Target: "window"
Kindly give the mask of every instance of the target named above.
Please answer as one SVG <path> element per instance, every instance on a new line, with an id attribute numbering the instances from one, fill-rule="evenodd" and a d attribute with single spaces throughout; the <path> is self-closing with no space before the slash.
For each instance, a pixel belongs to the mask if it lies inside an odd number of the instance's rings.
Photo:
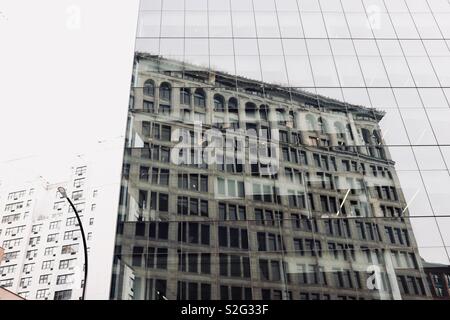
<path id="1" fill-rule="evenodd" d="M 74 274 L 63 274 L 58 276 L 56 282 L 57 285 L 66 284 L 70 284 L 74 282 Z"/>
<path id="2" fill-rule="evenodd" d="M 50 275 L 48 274 L 44 275 L 41 275 L 39 278 L 39 284 L 49 284 L 50 280 L 49 279 Z"/>
<path id="3" fill-rule="evenodd" d="M 178 250 L 178 270 L 182 272 L 186 272 L 206 274 L 211 274 L 211 253 L 194 253 Z"/>
<path id="4" fill-rule="evenodd" d="M 187 197 L 183 196 L 178 196 L 177 201 L 177 213 L 180 215 L 190 215 L 203 216 L 207 217 L 208 215 L 208 202 L 209 201 L 200 199 Z"/>
<path id="5" fill-rule="evenodd" d="M 29 245 L 32 246 L 37 246 L 35 245 L 39 244 L 40 240 L 40 236 L 36 236 L 38 237 L 31 237 L 29 240 Z"/>
<path id="6" fill-rule="evenodd" d="M 19 284 L 21 288 L 25 288 L 31 285 L 32 279 L 32 277 L 28 277 L 24 278 L 21 278 L 20 280 L 20 284 Z"/>
<path id="7" fill-rule="evenodd" d="M 273 260 L 259 259 L 260 280 L 265 281 L 280 281 L 282 276 L 281 271 L 281 262 L 277 260 Z"/>
<path id="8" fill-rule="evenodd" d="M 0 280 L 0 287 L 5 287 L 3 288 L 11 287 L 13 286 L 13 282 L 14 280 L 15 279 L 12 278 L 8 279 Z"/>
<path id="9" fill-rule="evenodd" d="M 188 282 L 184 281 L 178 281 L 177 290 L 177 300 L 211 300 L 211 284 L 205 283 Z"/>
<path id="10" fill-rule="evenodd" d="M 219 245 L 221 247 L 228 247 L 233 248 L 248 249 L 248 233 L 246 229 L 235 228 L 231 227 L 220 226 L 218 227 Z"/>
<path id="11" fill-rule="evenodd" d="M 83 198 L 83 191 L 81 190 L 79 191 L 74 191 L 72 194 L 72 199 L 75 201 L 77 201 Z"/>
<path id="12" fill-rule="evenodd" d="M 40 299 L 47 298 L 49 293 L 49 289 L 41 289 L 37 291 L 36 295 L 36 299 Z"/>
<path id="13" fill-rule="evenodd" d="M 178 188 L 183 189 L 187 189 L 195 191 L 208 192 L 208 176 L 204 175 L 194 174 L 178 174 Z"/>
<path id="14" fill-rule="evenodd" d="M 183 105 L 190 105 L 190 90 L 187 88 L 181 88 L 180 91 L 180 104 Z"/>
<path id="15" fill-rule="evenodd" d="M 345 219 L 327 219 L 329 220 L 324 220 L 325 230 L 326 234 L 329 235 L 341 237 L 350 237 L 351 235 L 350 230 L 349 221 Z"/>
<path id="16" fill-rule="evenodd" d="M 11 265 L 7 266 L 4 266 L 0 267 L 0 275 L 6 275 L 14 272 L 16 268 L 17 265 Z"/>
<path id="17" fill-rule="evenodd" d="M 171 98 L 171 87 L 169 83 L 165 82 L 160 85 L 160 99 L 163 100 L 170 102 Z"/>
<path id="18" fill-rule="evenodd" d="M 20 212 L 19 214 L 5 215 L 4 215 L 1 221 L 3 223 L 8 224 L 19 220 L 21 215 L 20 216 Z"/>
<path id="19" fill-rule="evenodd" d="M 168 210 L 168 203 L 169 195 L 166 193 L 150 191 L 150 209 L 163 212 L 167 212 Z M 139 190 L 139 207 L 142 208 L 148 208 L 147 198 L 148 196 L 148 191 L 146 190 Z"/>
<path id="20" fill-rule="evenodd" d="M 61 291 L 55 291 L 54 298 L 54 300 L 70 300 L 72 295 L 72 290 L 63 290 Z"/>
<path id="21" fill-rule="evenodd" d="M 150 222 L 149 225 L 149 238 L 153 239 L 166 240 L 168 239 L 168 230 L 169 224 L 166 222 Z M 137 223 L 136 227 L 139 225 Z"/>
<path id="22" fill-rule="evenodd" d="M 73 267 L 75 263 L 76 259 L 67 259 L 65 260 L 61 260 L 59 264 L 59 268 L 60 270 L 65 269 L 69 269 L 73 268 Z"/>
<path id="23" fill-rule="evenodd" d="M 253 191 L 253 200 L 258 201 L 260 201 L 268 203 L 276 203 L 280 204 L 281 203 L 281 199 L 278 187 L 272 186 L 274 185 L 258 184 L 254 183 L 252 187 Z"/>
<path id="24" fill-rule="evenodd" d="M 288 190 L 288 198 L 289 206 L 292 207 L 302 209 L 306 209 L 306 198 L 305 194 L 295 190 Z"/>
<path id="25" fill-rule="evenodd" d="M 61 211 L 65 206 L 65 202 L 63 201 L 59 201 L 61 202 L 55 202 L 53 208 L 53 209 L 57 211 Z"/>
<path id="26" fill-rule="evenodd" d="M 30 263 L 32 264 L 25 264 L 23 268 L 23 272 L 27 274 L 34 270 L 34 263 Z"/>
<path id="27" fill-rule="evenodd" d="M 8 235 L 12 236 L 16 236 L 17 234 L 22 233 L 25 229 L 25 225 L 21 226 L 20 226 L 9 228 L 7 228 L 5 232 L 5 236 Z"/>
<path id="28" fill-rule="evenodd" d="M 252 289 L 249 287 L 245 287 L 229 286 L 221 285 L 220 288 L 220 300 L 252 300 Z"/>
<path id="29" fill-rule="evenodd" d="M 250 262 L 249 257 L 245 256 L 234 255 L 221 253 L 219 255 L 219 268 L 221 276 L 232 277 L 246 278 L 250 278 Z"/>
<path id="30" fill-rule="evenodd" d="M 79 244 L 73 244 L 69 245 L 66 245 L 62 246 L 61 250 L 61 254 L 76 254 L 78 252 Z"/>
<path id="31" fill-rule="evenodd" d="M 85 174 L 87 169 L 87 167 L 85 166 L 81 166 L 83 167 L 77 167 L 75 173 L 76 175 L 81 176 Z"/>
<path id="32" fill-rule="evenodd" d="M 64 234 L 64 238 L 62 239 L 67 240 L 76 240 L 78 238 L 80 231 L 81 230 L 72 230 L 70 231 L 66 231 Z"/>
<path id="33" fill-rule="evenodd" d="M 3 241 L 3 243 L 2 247 L 6 249 L 11 249 L 16 246 L 19 246 L 21 242 L 22 239 L 20 238 L 16 238 L 18 239 L 12 239 Z M 31 242 L 31 239 L 30 240 Z"/>
<path id="34" fill-rule="evenodd" d="M 3 259 L 5 262 L 9 262 L 18 258 L 19 252 L 20 251 L 11 251 L 13 252 L 8 252 L 4 254 Z M 28 253 L 31 251 L 28 251 L 27 254 L 28 256 Z M 38 250 L 34 250 L 32 251 L 36 251 Z"/>
<path id="35" fill-rule="evenodd" d="M 307 215 L 303 214 L 291 214 L 292 225 L 294 229 L 297 229 L 312 232 L 310 231 L 317 232 L 318 232 L 317 220 L 314 218 L 309 218 Z"/>
<path id="36" fill-rule="evenodd" d="M 144 111 L 151 113 L 154 113 L 155 112 L 154 103 L 151 101 L 143 100 L 143 107 Z"/>
<path id="37" fill-rule="evenodd" d="M 154 96 L 154 90 L 155 86 L 153 81 L 149 79 L 145 81 L 143 90 L 144 94 L 144 95 L 149 96 Z"/>
<path id="38" fill-rule="evenodd" d="M 270 233 L 261 232 L 257 232 L 258 251 L 265 251 L 274 252 L 283 251 L 285 250 L 284 245 L 282 241 L 281 235 Z"/>
<path id="39" fill-rule="evenodd" d="M 57 240 L 59 234 L 57 233 L 55 234 L 49 234 L 47 237 L 47 242 L 53 242 Z"/>
<path id="40" fill-rule="evenodd" d="M 49 226 L 49 230 L 59 229 L 60 225 L 60 222 L 62 221 L 54 221 L 50 223 Z"/>
<path id="41" fill-rule="evenodd" d="M 226 179 L 219 177 L 217 179 L 217 188 L 218 196 L 221 198 L 228 198 L 226 199 L 235 198 L 244 198 L 245 194 L 243 181 L 238 181 L 231 179 Z"/>
<path id="42" fill-rule="evenodd" d="M 294 247 L 297 253 L 303 256 L 303 255 L 312 256 L 317 256 L 317 254 L 320 258 L 322 255 L 322 246 L 320 240 L 316 240 L 307 238 L 295 238 L 293 239 L 294 243 Z"/>
<path id="43" fill-rule="evenodd" d="M 46 249 L 45 247 L 44 256 L 46 256 L 53 255 L 55 252 L 55 247 L 47 247 Z"/>
<path id="44" fill-rule="evenodd" d="M 206 96 L 204 90 L 200 88 L 197 88 L 194 93 L 194 106 L 196 107 L 205 108 L 206 106 Z"/>
<path id="45" fill-rule="evenodd" d="M 17 200 L 21 198 L 26 195 L 26 190 L 23 190 L 14 192 L 8 194 L 8 198 L 6 199 L 11 200 Z"/>
<path id="46" fill-rule="evenodd" d="M 164 141 L 171 141 L 171 128 L 170 126 L 162 125 L 161 128 L 161 140 Z"/>
<path id="47" fill-rule="evenodd" d="M 210 225 L 206 224 L 202 224 L 193 222 L 178 222 L 178 241 L 195 244 L 210 245 Z"/>
<path id="48" fill-rule="evenodd" d="M 69 217 L 71 218 L 67 218 L 66 221 L 66 226 L 74 226 L 72 225 L 78 226 L 78 222 L 76 217 Z"/>
<path id="49" fill-rule="evenodd" d="M 80 214 L 84 211 L 85 207 L 85 203 L 77 203 L 79 204 L 75 204 L 75 207 L 78 213 Z M 69 207 L 68 213 L 69 211 L 69 213 L 73 213 L 74 212 L 72 207 L 70 205 Z"/>
<path id="50" fill-rule="evenodd" d="M 246 220 L 246 210 L 245 206 L 236 205 L 227 203 L 220 203 L 218 204 L 219 210 L 219 219 L 222 220 Z"/>
<path id="51" fill-rule="evenodd" d="M 337 208 L 336 199 L 335 197 L 331 197 L 322 195 L 321 194 L 320 199 L 322 210 L 322 212 L 331 213 L 337 213 Z"/>
<path id="52" fill-rule="evenodd" d="M 267 300 L 281 300 L 283 299 L 283 295 L 282 290 L 268 289 L 261 289 L 261 291 L 262 299 Z M 287 298 L 288 300 L 292 300 L 292 293 L 293 292 L 289 291 L 287 293 Z"/>
<path id="53" fill-rule="evenodd" d="M 54 261 L 52 260 L 46 260 L 48 261 L 44 261 L 42 262 L 42 266 L 41 268 L 42 270 L 53 269 L 53 265 Z"/>
<path id="54" fill-rule="evenodd" d="M 8 212 L 15 212 L 15 211 L 23 208 L 23 202 L 16 202 L 18 203 L 7 204 L 5 207 L 5 211 Z"/>
<path id="55" fill-rule="evenodd" d="M 216 94 L 215 96 L 214 94 L 214 111 L 219 112 L 224 112 L 224 98 L 220 95 Z"/>
<path id="56" fill-rule="evenodd" d="M 78 178 L 80 179 L 75 179 L 74 182 L 74 186 L 75 188 L 79 188 L 83 186 L 84 186 L 85 182 L 85 178 Z"/>

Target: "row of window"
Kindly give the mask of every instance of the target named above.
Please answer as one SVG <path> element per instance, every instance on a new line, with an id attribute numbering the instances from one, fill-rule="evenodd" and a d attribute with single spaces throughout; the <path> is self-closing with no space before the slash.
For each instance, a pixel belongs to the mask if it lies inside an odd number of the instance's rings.
<path id="1" fill-rule="evenodd" d="M 342 289 L 362 289 L 368 275 L 364 276 L 361 272 L 346 270 L 335 270 L 330 273 L 331 278 L 327 279 L 326 275 L 322 268 L 312 265 L 299 265 L 299 273 L 297 273 L 297 279 L 298 283 L 303 285 L 308 284 L 330 285 Z M 177 283 L 177 300 L 210 300 L 212 296 L 211 291 L 212 285 L 209 283 L 179 280 Z M 221 284 L 219 290 L 220 300 L 253 300 L 253 290 L 251 287 Z M 423 282 L 421 278 L 409 276 L 398 276 L 397 279 L 402 294 L 419 295 L 424 295 L 426 294 Z M 260 260 L 260 265 L 261 273 L 265 280 L 272 279 L 279 281 L 281 278 L 278 272 L 280 269 L 280 265 L 277 261 L 271 260 Z M 261 298 L 264 300 L 281 300 L 283 299 L 292 300 L 293 296 L 290 290 L 267 288 L 261 288 Z M 154 291 L 156 293 L 147 298 L 155 299 L 162 295 L 165 297 L 167 293 L 167 281 L 162 279 L 147 279 L 150 292 Z M 300 292 L 299 295 L 300 300 L 330 300 L 330 294 L 309 292 Z M 385 291 L 390 291 L 391 287 L 386 273 L 382 273 L 380 278 L 381 282 L 379 288 Z M 356 300 L 355 296 L 341 295 L 335 297 L 339 300 Z M 286 280 L 289 284 L 293 280 L 288 277 Z"/>
<path id="2" fill-rule="evenodd" d="M 142 134 L 147 138 L 152 138 L 164 141 L 171 141 L 171 126 L 147 121 L 142 121 Z M 300 149 L 296 147 L 290 147 L 281 145 L 282 158 L 285 161 L 302 165 L 308 165 L 309 162 L 306 151 Z M 323 154 L 313 153 L 313 163 L 318 168 L 322 168 L 327 171 L 331 170 L 338 171 L 336 157 Z M 365 174 L 368 172 L 364 163 L 352 160 L 342 159 L 341 161 L 342 169 L 347 172 L 358 172 Z M 375 176 L 380 175 L 384 177 L 387 176 L 392 180 L 392 175 L 388 168 L 382 166 L 370 165 L 371 172 Z M 281 141 L 288 139 L 286 131 L 279 131 Z M 264 139 L 270 139 L 270 128 L 266 128 L 267 135 Z M 191 143 L 193 143 L 194 136 L 191 132 Z M 222 145 L 229 145 L 229 140 L 226 144 L 222 140 Z M 297 132 L 292 134 L 298 136 Z M 223 161 L 218 163 L 223 164 Z"/>
<path id="3" fill-rule="evenodd" d="M 60 261 L 59 263 L 59 267 L 58 267 L 60 270 L 69 268 L 74 267 L 76 259 L 77 258 L 72 258 L 74 259 L 65 259 Z M 0 274 L 7 274 L 15 272 L 17 265 L 10 265 L 8 266 L 4 266 L 0 268 Z M 53 260 L 42 261 L 41 269 L 44 270 L 53 269 L 55 261 Z M 23 266 L 22 272 L 27 273 L 29 273 L 34 270 L 36 264 L 34 263 L 28 263 Z"/>
<path id="4" fill-rule="evenodd" d="M 238 245 L 240 241 L 245 244 L 246 249 L 248 246 L 247 229 L 230 228 L 223 226 L 219 226 L 219 245 L 227 247 L 237 247 L 244 248 Z M 207 201 L 195 198 L 191 198 L 180 196 L 178 199 L 178 213 L 185 215 L 208 216 Z M 324 230 L 325 234 L 335 237 L 350 238 L 352 236 L 349 219 L 324 219 Z M 379 225 L 373 222 L 367 222 L 355 220 L 355 224 L 357 235 L 359 240 L 373 241 L 379 242 L 383 240 L 380 233 Z M 256 225 L 262 225 L 276 227 L 280 227 L 283 221 L 282 212 L 275 210 L 263 209 L 255 208 Z M 231 204 L 219 203 L 219 212 L 221 220 L 240 220 L 244 221 L 246 216 L 245 207 Z M 308 218 L 305 214 L 292 214 L 292 225 L 295 230 L 318 233 L 319 231 L 317 220 Z M 391 244 L 397 244 L 407 246 L 411 245 L 408 230 L 400 228 L 384 226 L 387 239 Z M 150 222 L 149 238 L 167 239 L 168 235 L 168 223 L 158 223 Z M 183 239 L 189 239 L 186 235 L 186 230 L 190 229 L 190 236 L 194 239 L 198 239 L 197 223 L 193 222 L 185 222 L 178 224 L 179 230 L 179 234 L 183 233 Z M 281 250 L 281 245 L 272 244 L 264 245 L 266 240 L 262 241 L 258 248 L 268 248 L 269 251 Z M 137 223 L 135 232 L 136 236 L 144 236 L 146 223 Z M 270 233 L 258 232 L 257 235 L 258 240 L 269 237 L 275 239 L 274 235 Z M 156 226 L 162 230 L 161 234 L 156 235 Z M 320 247 L 320 241 L 316 240 L 316 241 Z M 183 240 L 192 243 L 197 243 L 187 240 Z M 208 226 L 210 225 L 204 225 L 204 230 Z M 228 233 L 233 234 L 228 238 Z M 261 252 L 267 249 L 260 249 Z M 209 236 L 204 235 L 209 239 Z"/>
<path id="5" fill-rule="evenodd" d="M 19 238 L 15 239 L 12 239 L 3 241 L 3 247 L 9 249 L 11 249 L 20 245 L 23 238 Z M 72 230 L 64 232 L 63 240 L 77 240 L 77 239 L 80 235 L 80 231 L 78 230 Z M 39 244 L 41 239 L 41 237 L 40 236 L 30 237 L 28 244 L 29 245 L 33 247 Z M 56 234 L 51 234 L 47 235 L 47 243 L 52 242 L 57 242 L 59 235 L 58 233 L 54 233 Z M 92 232 L 87 233 L 87 239 L 90 240 L 92 239 Z"/>
<path id="6" fill-rule="evenodd" d="M 348 123 L 344 126 L 340 121 L 334 121 L 334 130 L 331 130 L 327 120 L 320 116 L 315 116 L 309 113 L 305 118 L 307 129 L 322 134 L 336 132 L 338 138 L 343 139 L 354 140 L 354 135 L 351 127 Z M 195 107 L 206 108 L 206 93 L 204 89 L 200 88 L 184 88 L 180 88 L 179 100 L 181 107 L 189 107 L 193 104 Z M 268 121 L 270 109 L 267 105 L 263 104 L 258 108 L 254 102 L 247 102 L 244 109 L 247 119 L 255 119 L 257 112 L 261 120 Z M 274 110 L 277 122 L 281 125 L 286 125 L 290 123 L 294 125 L 297 119 L 293 111 L 286 112 L 287 107 L 279 107 Z M 159 97 L 162 103 L 172 103 L 172 90 L 171 85 L 167 82 L 162 82 L 159 87 Z M 146 97 L 155 97 L 155 85 L 153 80 L 149 79 L 145 81 L 143 89 L 144 97 L 144 110 L 146 103 L 155 103 Z M 377 144 L 381 142 L 378 132 L 362 128 L 361 133 L 362 137 L 366 143 Z M 215 94 L 213 98 L 214 104 L 214 112 L 225 112 L 225 98 L 219 94 Z M 238 114 L 238 100 L 232 96 L 228 101 L 226 110 L 232 114 Z M 134 108 L 134 97 L 132 97 L 131 108 Z"/>

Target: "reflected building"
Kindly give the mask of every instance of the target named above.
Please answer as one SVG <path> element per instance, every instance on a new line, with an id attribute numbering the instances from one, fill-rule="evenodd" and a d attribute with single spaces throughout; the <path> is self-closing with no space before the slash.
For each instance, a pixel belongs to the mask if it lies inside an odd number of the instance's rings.
<path id="1" fill-rule="evenodd" d="M 146 53 L 136 53 L 135 57 L 126 137 L 111 291 L 112 299 L 212 299 L 294 299 L 424 299 L 431 297 L 409 218 L 409 210 L 389 150 L 383 140 L 379 124 L 385 113 L 375 109 L 351 104 L 302 90 L 254 80 Z"/>
<path id="2" fill-rule="evenodd" d="M 428 282 L 433 299 L 440 300 L 450 300 L 450 266 L 436 263 L 423 262 L 424 271 L 427 275 Z"/>

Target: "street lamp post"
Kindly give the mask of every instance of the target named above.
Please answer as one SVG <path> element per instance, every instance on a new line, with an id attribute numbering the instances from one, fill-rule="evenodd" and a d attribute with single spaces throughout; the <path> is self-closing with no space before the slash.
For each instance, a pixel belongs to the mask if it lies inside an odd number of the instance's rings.
<path id="1" fill-rule="evenodd" d="M 78 212 L 75 206 L 71 200 L 68 196 L 65 189 L 62 187 L 58 187 L 58 191 L 63 197 L 67 199 L 72 208 L 75 213 L 80 229 L 82 237 L 84 249 L 84 279 L 82 295 L 82 300 L 85 300 L 85 292 L 87 283 L 88 269 L 88 257 L 87 244 L 85 235 L 82 223 Z"/>

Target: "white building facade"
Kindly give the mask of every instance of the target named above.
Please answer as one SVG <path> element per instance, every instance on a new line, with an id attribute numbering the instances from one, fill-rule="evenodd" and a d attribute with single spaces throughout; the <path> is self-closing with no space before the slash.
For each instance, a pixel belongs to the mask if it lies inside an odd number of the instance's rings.
<path id="1" fill-rule="evenodd" d="M 71 177 L 64 182 L 56 184 L 49 184 L 40 180 L 16 187 L 7 186 L 0 191 L 0 247 L 4 247 L 4 256 L 0 264 L 0 286 L 5 288 L 29 300 L 76 300 L 81 297 L 84 283 L 84 265 L 83 244 L 80 230 L 75 214 L 66 199 L 62 198 L 57 190 L 59 186 L 64 186 L 80 214 L 88 244 L 88 250 L 93 238 L 93 230 L 97 205 L 95 200 L 100 191 L 91 185 L 88 175 L 88 168 L 85 164 L 72 167 Z"/>

